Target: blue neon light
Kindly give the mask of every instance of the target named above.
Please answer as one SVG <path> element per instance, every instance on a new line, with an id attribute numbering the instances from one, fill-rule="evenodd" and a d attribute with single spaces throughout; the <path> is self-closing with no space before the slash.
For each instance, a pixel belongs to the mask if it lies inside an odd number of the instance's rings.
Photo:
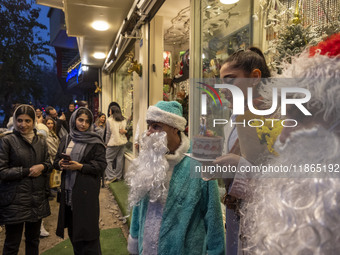
<path id="1" fill-rule="evenodd" d="M 66 78 L 66 82 L 67 82 L 72 78 L 76 76 L 77 78 L 77 84 L 79 83 L 78 79 L 80 75 L 81 75 L 83 71 L 81 67 L 82 67 L 81 62 L 77 67 L 73 68 L 70 72 L 69 71 Z"/>

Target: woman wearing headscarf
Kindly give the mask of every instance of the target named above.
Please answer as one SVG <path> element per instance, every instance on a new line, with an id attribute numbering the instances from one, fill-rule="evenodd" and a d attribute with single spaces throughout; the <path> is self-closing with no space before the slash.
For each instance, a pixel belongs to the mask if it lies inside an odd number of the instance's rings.
<path id="1" fill-rule="evenodd" d="M 48 150 L 51 162 L 53 163 L 59 146 L 60 141 L 56 133 L 56 121 L 52 118 L 48 116 L 45 120 L 46 125 L 49 131 L 46 140 L 48 146 Z"/>
<path id="2" fill-rule="evenodd" d="M 51 168 L 46 141 L 44 137 L 37 134 L 35 127 L 36 118 L 34 109 L 28 105 L 20 105 L 14 112 L 13 117 L 14 131 L 3 136 L 0 143 L 0 225 L 5 225 L 6 231 L 6 237 L 3 250 L 3 254 L 17 254 L 19 250 L 23 229 L 25 226 L 25 232 L 26 254 L 35 255 L 39 255 L 39 241 L 41 219 L 50 215 L 50 209 L 48 199 L 49 194 L 48 181 L 48 173 Z"/>
<path id="3" fill-rule="evenodd" d="M 104 139 L 106 124 L 106 115 L 104 113 L 100 113 L 98 117 L 97 118 L 97 119 L 94 124 L 94 128 L 95 132 L 96 132 Z"/>
<path id="4" fill-rule="evenodd" d="M 105 147 L 101 138 L 98 134 L 93 131 L 93 116 L 90 110 L 81 106 L 72 115 L 70 121 L 70 134 L 63 138 L 60 144 L 54 163 L 54 168 L 62 170 L 61 196 L 57 229 L 57 235 L 64 238 L 64 228 L 68 228 L 68 233 L 73 246 L 74 254 L 91 254 L 96 255 L 101 253 L 99 237 L 99 204 L 100 178 L 106 167 L 105 151 Z"/>

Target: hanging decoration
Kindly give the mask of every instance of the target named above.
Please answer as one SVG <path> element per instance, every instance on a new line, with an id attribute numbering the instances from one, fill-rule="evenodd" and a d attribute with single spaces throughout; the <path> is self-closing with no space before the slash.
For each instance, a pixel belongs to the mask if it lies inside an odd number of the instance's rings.
<path id="1" fill-rule="evenodd" d="M 292 21 L 295 25 L 296 23 L 296 25 L 301 23 L 299 12 L 299 0 L 296 0 L 296 5 L 294 15 L 294 17 Z"/>
<path id="2" fill-rule="evenodd" d="M 126 55 L 127 61 L 131 62 L 130 63 L 130 67 L 129 65 L 127 73 L 128 72 L 130 74 L 135 71 L 139 76 L 140 78 L 142 75 L 142 64 L 138 63 L 137 60 L 134 60 L 134 54 L 131 52 Z"/>
<path id="3" fill-rule="evenodd" d="M 277 38 L 278 33 L 281 31 L 281 24 L 285 22 L 287 17 L 288 11 L 288 9 L 278 0 L 261 0 L 260 3 L 261 13 L 256 13 L 255 15 L 255 19 L 259 14 L 262 18 L 262 22 L 264 22 L 263 27 L 265 28 L 267 41 L 269 41 Z"/>
<path id="4" fill-rule="evenodd" d="M 102 90 L 97 81 L 95 81 L 94 84 L 96 88 L 96 89 L 94 93 L 97 93 L 95 94 L 100 93 L 102 92 Z"/>
<path id="5" fill-rule="evenodd" d="M 190 6 L 189 6 L 179 11 L 179 12 L 176 17 L 174 17 L 171 21 L 171 25 L 166 31 L 164 35 L 164 43 L 167 44 L 171 44 L 171 45 L 175 44 L 179 45 L 187 43 L 189 41 L 190 27 Z"/>

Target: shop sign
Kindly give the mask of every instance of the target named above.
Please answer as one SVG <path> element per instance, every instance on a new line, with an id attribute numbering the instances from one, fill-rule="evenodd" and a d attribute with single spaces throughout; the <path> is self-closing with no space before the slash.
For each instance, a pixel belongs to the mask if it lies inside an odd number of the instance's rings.
<path id="1" fill-rule="evenodd" d="M 71 78 L 76 77 L 77 84 L 79 83 L 79 79 L 78 79 L 81 74 L 83 73 L 82 68 L 81 62 L 79 65 L 78 65 L 69 72 L 68 72 L 66 80 L 67 83 Z"/>

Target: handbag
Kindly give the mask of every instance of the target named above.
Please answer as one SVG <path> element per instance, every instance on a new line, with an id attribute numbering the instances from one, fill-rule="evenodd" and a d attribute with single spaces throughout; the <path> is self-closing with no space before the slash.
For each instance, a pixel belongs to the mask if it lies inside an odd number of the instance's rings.
<path id="1" fill-rule="evenodd" d="M 60 187 L 61 183 L 61 171 L 54 169 L 53 169 L 50 175 L 49 184 L 51 189 L 52 188 Z"/>
<path id="2" fill-rule="evenodd" d="M 0 182 L 0 207 L 5 207 L 11 204 L 14 200 L 16 193 L 17 182 L 11 181 L 13 182 L 1 181 Z"/>

